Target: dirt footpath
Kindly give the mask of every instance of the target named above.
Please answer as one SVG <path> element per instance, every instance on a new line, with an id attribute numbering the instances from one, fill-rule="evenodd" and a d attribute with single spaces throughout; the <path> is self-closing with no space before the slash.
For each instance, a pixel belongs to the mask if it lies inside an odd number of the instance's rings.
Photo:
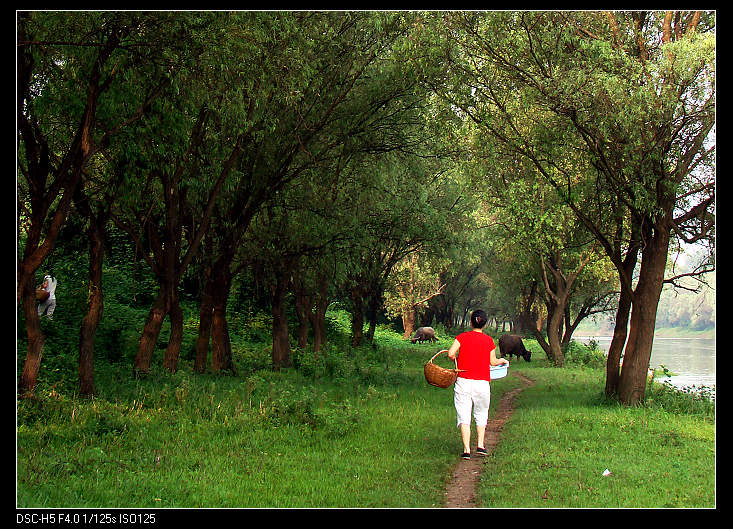
<path id="1" fill-rule="evenodd" d="M 467 508 L 476 507 L 476 489 L 481 471 L 486 458 L 475 455 L 476 441 L 472 443 L 472 456 L 470 460 L 460 459 L 453 471 L 452 478 L 445 491 L 445 502 L 444 507 L 451 508 Z M 487 453 L 491 454 L 498 443 L 504 425 L 514 411 L 514 404 L 516 396 L 525 388 L 534 384 L 532 380 L 518 372 L 513 375 L 524 382 L 524 386 L 515 389 L 505 393 L 500 402 L 498 411 L 489 419 L 484 436 Z"/>

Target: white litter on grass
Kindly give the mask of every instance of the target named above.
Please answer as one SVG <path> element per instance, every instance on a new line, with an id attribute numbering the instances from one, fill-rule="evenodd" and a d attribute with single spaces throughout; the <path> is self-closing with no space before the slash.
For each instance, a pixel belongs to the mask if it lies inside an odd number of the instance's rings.
<path id="1" fill-rule="evenodd" d="M 610 475 L 611 473 L 611 472 L 607 467 L 607 470 L 606 468 L 602 474 L 604 477 Z"/>

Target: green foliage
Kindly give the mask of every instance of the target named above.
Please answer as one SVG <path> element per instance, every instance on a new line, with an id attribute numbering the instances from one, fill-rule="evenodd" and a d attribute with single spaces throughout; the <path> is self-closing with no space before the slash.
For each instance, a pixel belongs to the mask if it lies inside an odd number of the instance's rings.
<path id="1" fill-rule="evenodd" d="M 648 386 L 645 398 L 645 406 L 662 409 L 671 414 L 689 414 L 703 417 L 712 423 L 715 419 L 716 397 L 716 388 L 705 386 L 698 387 L 694 385 L 680 388 L 673 385 L 666 379 L 660 382 L 656 381 Z"/>
<path id="2" fill-rule="evenodd" d="M 674 183 L 654 172 L 694 150 L 684 142 L 706 128 L 713 102 L 715 38 L 711 33 L 653 48 L 644 69 L 635 55 L 636 39 L 613 47 L 606 19 L 589 12 L 128 12 L 66 13 L 33 11 L 26 26 L 34 41 L 66 43 L 33 45 L 32 93 L 25 110 L 36 119 L 55 165 L 64 159 L 85 105 L 91 68 L 105 38 L 121 37 L 100 71 L 105 87 L 93 118 L 92 143 L 98 149 L 84 167 L 84 191 L 95 206 L 111 204 L 115 223 L 108 222 L 103 275 L 104 312 L 95 336 L 95 398 L 77 398 L 79 329 L 88 301 L 86 218 L 73 206 L 53 252 L 36 273 L 49 271 L 60 280 L 54 321 L 40 320 L 45 339 L 36 395 L 17 403 L 18 504 L 33 507 L 377 507 L 436 506 L 458 446 L 450 394 L 425 385 L 421 367 L 437 350 L 449 347 L 462 312 L 478 304 L 500 319 L 516 315 L 529 280 L 537 278 L 539 260 L 560 252 L 568 268 L 577 265 L 590 237 L 569 207 L 596 220 L 601 231 L 628 230 L 624 206 L 652 216 L 661 208 L 655 192 L 684 194 L 683 207 L 693 207 L 714 168 L 704 156 L 697 159 L 704 175 Z M 710 429 L 715 413 L 714 396 L 653 384 L 642 407 L 626 410 L 598 398 L 605 359 L 597 347 L 570 342 L 564 370 L 549 368 L 536 341 L 527 341 L 536 361 L 516 366 L 541 382 L 524 400 L 489 488 L 504 491 L 498 501 L 509 506 L 543 479 L 562 488 L 560 506 L 618 506 L 628 488 L 641 495 L 625 502 L 647 506 L 647 486 L 632 463 L 643 460 L 652 436 L 670 450 L 676 470 L 699 478 L 688 498 L 667 475 L 658 475 L 667 505 L 709 505 Z M 150 266 L 155 238 L 177 222 L 177 260 L 188 252 L 214 183 L 232 151 L 239 153 L 216 203 L 207 240 L 178 285 L 185 324 L 178 372 L 170 373 L 159 365 L 171 331 L 168 319 L 157 339 L 151 375 L 136 380 L 130 373 L 144 321 L 160 285 Z M 292 347 L 293 367 L 273 372 L 269 284 L 277 266 L 289 265 L 287 277 L 310 287 L 325 270 L 331 307 L 326 316 L 327 343 L 319 350 Z M 243 219 L 249 220 L 231 264 L 240 270 L 226 305 L 235 373 L 193 373 L 203 270 Z M 444 283 L 437 344 L 413 345 L 399 337 L 399 324 L 377 324 L 373 343 L 351 348 L 350 285 L 364 282 L 394 317 Z M 704 329 L 714 325 L 714 292 L 697 305 L 685 296 L 671 299 L 665 290 L 658 321 Z M 28 145 L 19 140 L 18 251 L 24 251 L 36 204 L 30 204 Z M 574 307 L 602 291 L 616 288 L 607 261 L 594 260 L 578 280 Z M 593 456 L 615 452 L 632 484 L 621 490 L 592 481 Z M 23 311 L 18 307 L 16 348 L 18 376 L 27 340 Z M 511 378 L 492 386 L 492 407 L 518 381 Z M 686 466 L 678 459 L 692 441 L 702 462 Z M 613 183 L 600 175 L 600 159 L 617 169 Z M 628 454 L 628 431 L 641 438 L 639 453 Z M 661 19 L 651 14 L 644 36 L 653 37 Z M 192 136 L 198 115 L 205 117 L 198 146 Z M 296 322 L 289 296 L 287 319 L 292 336 Z M 166 179 L 176 176 L 171 196 L 161 193 Z M 539 466 L 541 480 L 518 479 Z M 675 139 L 665 135 L 665 123 L 682 131 Z M 633 15 L 616 13 L 627 31 Z M 662 454 L 652 451 L 655 470 L 663 466 Z M 93 45 L 77 46 L 81 34 Z M 707 14 L 700 26 L 714 27 Z"/>
<path id="3" fill-rule="evenodd" d="M 599 369 L 605 368 L 606 364 L 606 357 L 604 352 L 598 347 L 597 342 L 591 340 L 587 346 L 572 339 L 564 352 L 566 362 L 571 365 L 576 365 Z"/>

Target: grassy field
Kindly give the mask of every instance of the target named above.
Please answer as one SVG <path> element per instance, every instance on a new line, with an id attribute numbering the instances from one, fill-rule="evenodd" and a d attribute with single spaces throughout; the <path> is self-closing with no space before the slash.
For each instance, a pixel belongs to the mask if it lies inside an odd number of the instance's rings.
<path id="1" fill-rule="evenodd" d="M 238 348 L 234 357 L 240 368 L 237 376 L 195 375 L 186 361 L 176 375 L 157 370 L 145 379 L 133 380 L 125 366 L 100 363 L 97 369 L 98 396 L 91 400 L 80 399 L 51 385 L 44 386 L 35 399 L 17 403 L 17 507 L 198 508 L 268 507 L 349 508 L 429 508 L 442 506 L 444 486 L 461 450 L 452 401 L 452 391 L 426 385 L 421 365 L 452 340 L 446 336 L 437 345 L 406 345 L 397 334 L 381 328 L 377 335 L 378 348 L 347 349 L 333 344 L 316 359 L 309 352 L 295 352 L 295 367 L 276 373 L 267 368 L 267 347 Z M 602 400 L 603 371 L 578 364 L 555 370 L 536 354 L 531 363 L 515 362 L 509 372 L 520 371 L 537 382 L 520 394 L 517 411 L 504 429 L 501 442 L 484 467 L 478 496 L 484 507 L 715 507 L 715 440 L 714 407 L 665 390 L 651 396 L 645 406 L 629 409 Z M 492 412 L 505 392 L 521 384 L 511 375 L 492 384 Z M 607 477 L 600 475 L 607 468 L 613 473 Z"/>
<path id="2" fill-rule="evenodd" d="M 658 387 L 650 395 L 645 406 L 630 408 L 607 402 L 601 396 L 604 383 L 603 373 L 595 369 L 580 368 L 560 369 L 522 365 L 519 370 L 537 382 L 520 394 L 513 419 L 504 429 L 501 442 L 484 468 L 481 483 L 481 505 L 485 507 L 566 508 L 643 508 L 694 507 L 711 508 L 715 506 L 715 427 L 710 408 L 704 403 L 691 403 L 680 412 L 670 412 L 672 401 L 682 396 L 670 396 L 668 388 Z M 602 475 L 607 468 L 611 475 Z M 697 412 L 688 413 L 698 405 Z"/>

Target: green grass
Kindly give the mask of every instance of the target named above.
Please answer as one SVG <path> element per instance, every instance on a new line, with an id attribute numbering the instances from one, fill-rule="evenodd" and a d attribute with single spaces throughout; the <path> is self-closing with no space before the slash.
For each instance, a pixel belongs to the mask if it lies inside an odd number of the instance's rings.
<path id="1" fill-rule="evenodd" d="M 520 394 L 512 421 L 505 427 L 500 445 L 484 467 L 480 487 L 480 503 L 486 507 L 563 508 L 618 508 L 715 507 L 715 429 L 711 405 L 696 408 L 693 403 L 679 408 L 677 413 L 670 413 L 661 400 L 685 399 L 684 395 L 674 397 L 666 395 L 664 388 L 656 388 L 645 405 L 629 408 L 603 399 L 604 374 L 597 369 L 577 368 L 554 369 L 533 362 L 531 366 L 523 364 L 519 369 L 537 383 Z M 612 473 L 603 477 L 606 468 Z"/>
<path id="2" fill-rule="evenodd" d="M 129 365 L 97 361 L 97 396 L 93 399 L 78 399 L 68 384 L 53 380 L 71 369 L 59 359 L 47 363 L 57 371 L 43 373 L 36 399 L 17 402 L 17 507 L 171 508 L 292 507 L 328 508 L 332 507 L 401 508 L 442 506 L 444 488 L 461 449 L 451 391 L 426 385 L 421 366 L 438 350 L 449 347 L 452 337 L 440 331 L 438 344 L 411 345 L 386 326 L 376 328 L 377 347 L 350 348 L 336 338 L 348 332 L 348 321 L 342 312 L 330 315 L 335 337 L 317 359 L 308 350 L 294 352 L 294 368 L 272 372 L 266 344 L 234 343 L 236 377 L 193 374 L 190 360 L 182 360 L 178 374 L 170 374 L 156 367 L 146 379 L 131 379 Z M 511 373 L 520 371 L 538 382 L 520 394 L 517 411 L 503 429 L 501 442 L 484 467 L 478 500 L 486 507 L 710 507 L 715 505 L 714 407 L 661 387 L 645 406 L 628 409 L 602 400 L 603 370 L 570 364 L 562 369 L 551 368 L 538 353 L 538 344 L 529 342 L 535 352 L 532 363 L 514 362 L 510 376 L 492 383 L 492 414 L 504 393 L 522 383 Z M 574 350 L 574 361 L 591 365 L 597 362 L 596 354 Z M 608 478 L 600 475 L 606 467 L 613 472 Z"/>
<path id="3" fill-rule="evenodd" d="M 357 349 L 358 361 L 333 350 L 327 355 L 331 363 L 307 378 L 294 368 L 276 373 L 263 369 L 241 377 L 194 375 L 187 364 L 174 376 L 157 370 L 145 380 L 127 381 L 112 369 L 102 369 L 98 376 L 103 395 L 89 402 L 49 391 L 32 401 L 19 402 L 17 439 L 18 451 L 18 507 L 218 507 L 430 507 L 440 505 L 445 480 L 461 448 L 452 405 L 452 391 L 426 385 L 421 366 L 434 352 L 435 347 L 402 345 L 402 349 L 381 350 Z M 503 391 L 496 387 L 497 400 Z"/>

